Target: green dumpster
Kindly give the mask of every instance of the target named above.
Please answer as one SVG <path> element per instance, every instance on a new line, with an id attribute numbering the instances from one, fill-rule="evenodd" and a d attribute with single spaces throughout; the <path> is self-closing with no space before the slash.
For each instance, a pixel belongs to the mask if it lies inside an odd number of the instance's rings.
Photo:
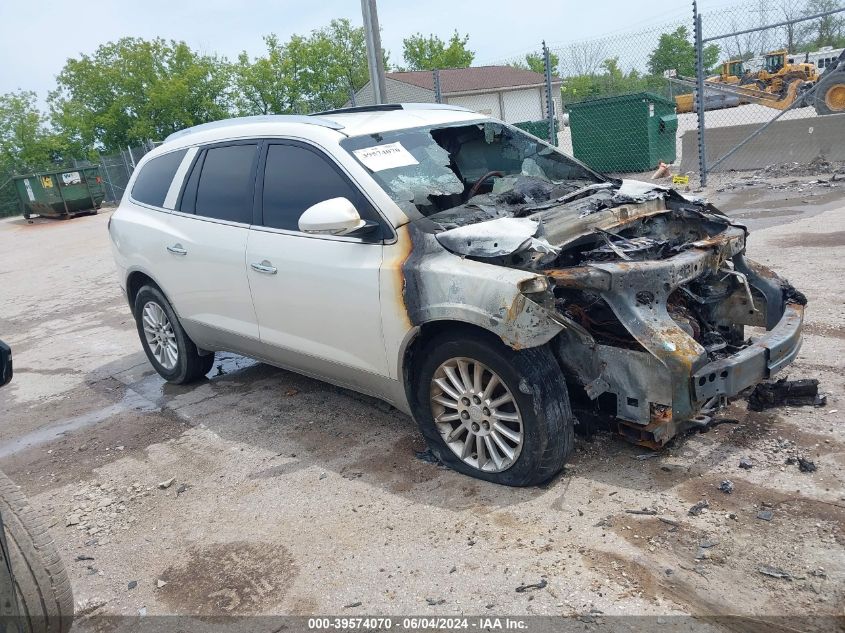
<path id="1" fill-rule="evenodd" d="M 658 166 L 660 162 L 671 163 L 676 160 L 676 145 L 677 119 L 674 102 L 653 93 L 643 92 L 595 99 L 567 105 L 574 156 L 598 172 L 640 172 L 650 170 Z"/>
<path id="2" fill-rule="evenodd" d="M 45 216 L 66 218 L 75 215 L 90 213 L 96 213 L 105 197 L 105 190 L 100 172 L 99 165 L 37 173 L 13 177 L 21 211 L 26 219 L 33 214 Z"/>

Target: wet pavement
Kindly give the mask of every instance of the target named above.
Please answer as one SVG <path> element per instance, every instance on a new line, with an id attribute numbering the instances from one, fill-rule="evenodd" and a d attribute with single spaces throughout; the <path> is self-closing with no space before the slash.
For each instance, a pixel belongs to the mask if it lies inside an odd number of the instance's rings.
<path id="1" fill-rule="evenodd" d="M 54 518 L 52 532 L 68 566 L 83 619 L 103 614 L 320 614 L 589 614 L 592 609 L 608 614 L 841 614 L 845 596 L 845 385 L 841 373 L 845 344 L 845 299 L 843 295 L 845 210 L 840 191 L 748 190 L 719 192 L 719 205 L 751 226 L 750 255 L 782 272 L 810 298 L 804 347 L 789 376 L 819 378 L 828 406 L 748 412 L 740 401 L 724 414 L 736 422 L 676 440 L 654 458 L 638 459 L 647 452 L 606 433 L 578 439 L 576 455 L 562 476 L 541 488 L 509 489 L 473 480 L 415 456 L 426 449 L 411 419 L 383 403 L 233 354 L 219 354 L 208 379 L 189 386 L 168 386 L 148 367 L 114 272 L 106 231 L 107 213 L 65 222 L 0 220 L 0 242 L 8 246 L 0 276 L 0 334 L 15 350 L 15 380 L 0 392 L 0 467 Z M 808 474 L 786 461 L 797 454 L 814 460 L 818 470 Z M 792 580 L 773 578 L 758 571 L 764 565 L 789 571 Z M 695 517 L 687 511 L 704 498 L 710 507 Z M 719 490 L 725 478 L 734 483 L 731 495 Z M 773 511 L 769 522 L 756 518 L 763 509 Z M 543 580 L 542 589 L 516 591 Z M 752 469 L 738 467 L 742 458 L 751 460 Z"/>

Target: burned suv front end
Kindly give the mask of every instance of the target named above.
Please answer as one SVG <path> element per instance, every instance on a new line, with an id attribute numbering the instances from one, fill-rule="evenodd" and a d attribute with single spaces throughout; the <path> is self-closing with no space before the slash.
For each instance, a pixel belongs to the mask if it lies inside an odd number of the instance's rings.
<path id="1" fill-rule="evenodd" d="M 609 206 L 596 212 L 591 232 L 575 240 L 561 255 L 574 265 L 544 270 L 552 282 L 555 309 L 572 325 L 557 337 L 559 358 L 566 371 L 582 388 L 597 410 L 615 418 L 623 435 L 636 442 L 655 448 L 689 426 L 707 422 L 707 414 L 725 397 L 733 396 L 777 372 L 794 359 L 800 349 L 805 298 L 775 273 L 745 258 L 746 230 L 703 202 L 688 200 L 675 192 L 624 182 L 607 200 Z"/>
<path id="2" fill-rule="evenodd" d="M 659 185 L 606 178 L 538 140 L 502 123 L 487 120 L 350 138 L 346 147 L 354 152 L 373 144 L 391 143 L 408 153 L 399 166 L 373 170 L 373 176 L 407 213 L 423 216 L 406 227 L 412 247 L 403 264 L 404 301 L 411 324 L 419 327 L 432 318 L 470 322 L 493 332 L 514 349 L 548 344 L 552 347 L 565 377 L 572 405 L 582 420 L 594 416 L 613 423 L 627 439 L 657 448 L 688 427 L 708 422 L 707 414 L 729 397 L 775 374 L 794 359 L 800 349 L 804 296 L 777 275 L 745 257 L 747 230 L 706 202 Z"/>

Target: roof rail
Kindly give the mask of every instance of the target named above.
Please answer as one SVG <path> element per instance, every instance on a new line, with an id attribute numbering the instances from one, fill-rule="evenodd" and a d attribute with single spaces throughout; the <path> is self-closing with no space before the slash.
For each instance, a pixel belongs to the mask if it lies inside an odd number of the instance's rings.
<path id="1" fill-rule="evenodd" d="M 466 108 L 459 106 L 449 104 L 437 103 L 394 103 L 392 104 L 380 104 L 348 107 L 317 112 L 307 116 L 318 117 L 324 115 L 328 115 L 350 113 L 373 112 L 403 110 L 421 110 L 434 109 L 464 111 L 471 111 Z"/>
<path id="2" fill-rule="evenodd" d="M 301 123 L 320 126 L 336 130 L 343 129 L 343 125 L 331 120 L 322 119 L 318 116 L 310 115 L 257 115 L 242 117 L 230 118 L 201 124 L 184 129 L 171 134 L 165 138 L 164 143 L 199 132 L 233 126 L 260 123 Z"/>

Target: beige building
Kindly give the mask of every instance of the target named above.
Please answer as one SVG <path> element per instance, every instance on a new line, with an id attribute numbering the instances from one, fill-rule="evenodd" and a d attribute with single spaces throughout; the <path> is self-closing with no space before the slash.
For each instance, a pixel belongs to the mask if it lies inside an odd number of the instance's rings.
<path id="1" fill-rule="evenodd" d="M 439 71 L 442 102 L 460 106 L 512 123 L 535 121 L 546 118 L 545 78 L 542 74 L 510 66 L 480 66 L 456 69 L 446 69 Z M 392 103 L 425 102 L 435 102 L 434 72 L 430 71 L 386 72 L 387 102 Z M 369 82 L 355 94 L 355 105 L 372 105 L 374 101 L 372 86 Z M 556 117 L 561 114 L 561 80 L 555 76 L 552 83 L 552 93 Z"/>

